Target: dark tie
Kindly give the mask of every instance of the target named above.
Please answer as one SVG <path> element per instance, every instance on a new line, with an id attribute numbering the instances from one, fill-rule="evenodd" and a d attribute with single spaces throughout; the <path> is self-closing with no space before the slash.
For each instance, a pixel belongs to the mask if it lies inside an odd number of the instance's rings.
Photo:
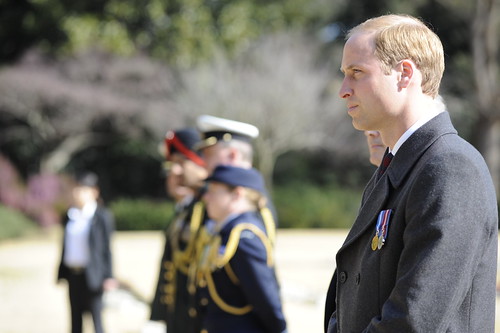
<path id="1" fill-rule="evenodd" d="M 378 180 L 385 172 L 387 168 L 391 162 L 394 155 L 387 150 L 385 155 L 384 156 L 381 164 L 378 170 L 377 179 Z"/>

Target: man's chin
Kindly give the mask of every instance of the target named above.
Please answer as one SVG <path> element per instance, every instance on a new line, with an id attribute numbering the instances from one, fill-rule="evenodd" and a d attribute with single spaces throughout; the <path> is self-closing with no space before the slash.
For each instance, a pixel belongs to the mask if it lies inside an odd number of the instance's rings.
<path id="1" fill-rule="evenodd" d="M 354 117 L 352 120 L 352 124 L 355 129 L 361 131 L 363 131 L 370 130 L 364 126 L 357 121 L 356 120 Z"/>

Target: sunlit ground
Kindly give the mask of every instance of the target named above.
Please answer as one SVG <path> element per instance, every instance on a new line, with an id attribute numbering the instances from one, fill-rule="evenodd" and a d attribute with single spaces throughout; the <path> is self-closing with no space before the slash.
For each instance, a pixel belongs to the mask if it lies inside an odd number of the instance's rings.
<path id="1" fill-rule="evenodd" d="M 0 333 L 40 333 L 69 332 L 69 317 L 66 284 L 55 284 L 56 268 L 60 254 L 60 232 L 56 231 L 33 239 L 12 241 L 0 243 Z M 345 231 L 325 230 L 279 230 L 277 239 L 276 254 L 278 275 L 281 282 L 285 313 L 287 317 L 290 333 L 323 332 L 323 311 L 324 299 L 334 266 L 334 256 L 345 237 Z M 128 285 L 139 298 L 151 299 L 155 285 L 163 240 L 161 232 L 138 232 L 130 233 L 120 232 L 115 235 L 113 246 L 115 261 L 115 275 L 123 282 Z M 149 309 L 145 304 L 127 292 L 117 291 L 106 295 L 106 307 L 103 314 L 107 333 L 132 333 L 145 332 Z M 93 332 L 90 321 L 86 321 L 86 332 Z M 500 325 L 497 300 L 497 328 Z"/>

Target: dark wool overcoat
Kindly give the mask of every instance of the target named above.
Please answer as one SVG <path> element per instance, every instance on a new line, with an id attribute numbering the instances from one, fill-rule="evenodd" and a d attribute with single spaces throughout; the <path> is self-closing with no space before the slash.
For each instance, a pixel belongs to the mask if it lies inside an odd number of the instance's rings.
<path id="1" fill-rule="evenodd" d="M 497 202 L 491 177 L 483 158 L 472 146 L 457 135 L 447 112 L 443 112 L 422 126 L 400 147 L 384 175 L 377 182 L 375 174 L 366 186 L 358 216 L 336 258 L 336 270 L 327 295 L 325 325 L 326 332 L 356 333 L 363 332 L 406 333 L 416 332 L 429 333 L 494 333 L 497 257 L 498 219 Z M 380 211 L 391 210 L 385 244 L 379 249 L 372 250 L 372 241 L 376 233 L 376 224 Z"/>

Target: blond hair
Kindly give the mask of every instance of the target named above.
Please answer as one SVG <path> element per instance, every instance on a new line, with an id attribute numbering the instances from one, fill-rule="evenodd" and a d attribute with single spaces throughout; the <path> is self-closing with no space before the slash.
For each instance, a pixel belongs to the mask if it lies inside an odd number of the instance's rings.
<path id="1" fill-rule="evenodd" d="M 440 83 L 444 72 L 444 53 L 443 46 L 438 36 L 432 31 L 420 20 L 408 15 L 395 15 L 391 14 L 370 19 L 350 30 L 347 35 L 347 39 L 357 33 L 374 33 L 375 55 L 383 64 L 383 70 L 388 74 L 393 67 L 406 58 L 413 61 L 422 74 L 422 92 L 435 98 L 438 95 Z"/>
<path id="2" fill-rule="evenodd" d="M 250 188 L 245 188 L 245 197 L 255 210 L 259 210 L 265 207 L 267 203 L 267 198 L 261 193 L 260 192 Z"/>

